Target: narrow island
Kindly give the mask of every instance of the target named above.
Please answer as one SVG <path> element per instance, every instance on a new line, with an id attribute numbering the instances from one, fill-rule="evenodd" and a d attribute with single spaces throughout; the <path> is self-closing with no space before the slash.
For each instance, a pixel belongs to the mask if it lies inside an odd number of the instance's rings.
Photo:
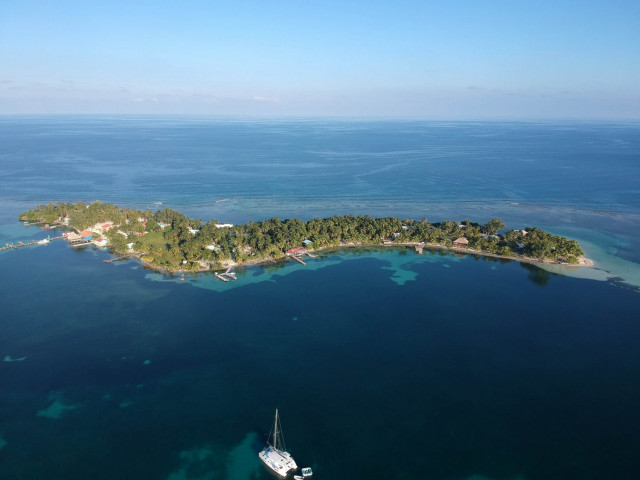
<path id="1" fill-rule="evenodd" d="M 47 229 L 60 227 L 66 230 L 64 236 L 72 247 L 93 244 L 107 247 L 119 258 L 136 257 L 148 267 L 165 272 L 216 271 L 239 265 L 253 264 L 290 257 L 300 261 L 300 256 L 328 248 L 355 246 L 402 246 L 411 247 L 421 254 L 423 249 L 438 248 L 472 254 L 485 255 L 531 262 L 576 265 L 592 265 L 592 261 L 586 259 L 577 241 L 554 235 L 535 227 L 507 231 L 503 220 L 495 218 L 482 225 L 466 220 L 461 222 L 448 220 L 431 224 L 425 217 L 420 220 L 352 215 L 315 218 L 305 222 L 297 218 L 284 220 L 278 218 L 238 225 L 189 218 L 180 212 L 167 208 L 154 212 L 123 208 L 95 200 L 92 204 L 55 202 L 39 206 L 18 215 L 22 222 L 41 224 Z"/>

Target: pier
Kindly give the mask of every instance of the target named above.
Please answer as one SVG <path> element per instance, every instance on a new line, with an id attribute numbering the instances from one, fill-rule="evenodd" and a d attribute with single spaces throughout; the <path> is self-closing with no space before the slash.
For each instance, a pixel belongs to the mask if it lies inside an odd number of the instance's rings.
<path id="1" fill-rule="evenodd" d="M 214 272 L 214 276 L 220 280 L 224 282 L 229 282 L 230 280 L 224 276 L 216 272 L 215 274 Z"/>
<path id="2" fill-rule="evenodd" d="M 307 251 L 304 247 L 296 247 L 286 251 L 285 256 L 289 257 L 303 265 L 307 264 L 300 258 L 307 255 L 312 258 L 316 258 L 316 256 Z"/>
<path id="3" fill-rule="evenodd" d="M 29 242 L 25 242 L 19 241 L 16 245 L 8 243 L 4 247 L 0 247 L 0 251 L 8 250 L 12 249 L 16 249 L 29 246 L 38 245 L 46 245 L 52 241 L 64 238 L 61 236 L 56 237 L 38 240 L 34 240 Z"/>
<path id="4" fill-rule="evenodd" d="M 236 275 L 232 270 L 232 266 L 229 266 L 229 267 L 224 273 L 220 274 L 220 276 L 225 277 L 232 280 L 237 280 L 237 276 Z"/>
<path id="5" fill-rule="evenodd" d="M 132 255 L 127 254 L 127 255 L 120 256 L 118 257 L 105 260 L 104 259 L 104 263 L 109 264 L 118 261 L 130 258 Z"/>
<path id="6" fill-rule="evenodd" d="M 306 265 L 306 263 L 297 256 L 295 255 L 290 255 L 290 259 L 291 258 L 296 261 L 303 265 Z"/>

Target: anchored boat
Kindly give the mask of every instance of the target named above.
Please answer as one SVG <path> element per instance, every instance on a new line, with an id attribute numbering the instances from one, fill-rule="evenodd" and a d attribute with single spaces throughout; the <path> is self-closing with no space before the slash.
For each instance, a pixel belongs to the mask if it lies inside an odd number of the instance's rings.
<path id="1" fill-rule="evenodd" d="M 272 470 L 283 478 L 292 470 L 296 470 L 298 467 L 291 454 L 287 452 L 278 415 L 278 410 L 276 409 L 274 425 L 273 426 L 273 436 L 269 435 L 271 443 L 269 441 L 266 447 L 258 454 L 259 458 Z"/>

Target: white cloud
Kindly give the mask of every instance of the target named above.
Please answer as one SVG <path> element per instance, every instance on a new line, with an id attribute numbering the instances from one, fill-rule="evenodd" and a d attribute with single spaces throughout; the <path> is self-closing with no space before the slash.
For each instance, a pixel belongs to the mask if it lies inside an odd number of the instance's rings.
<path id="1" fill-rule="evenodd" d="M 280 103 L 280 99 L 278 97 L 274 96 L 267 97 L 263 96 L 254 96 L 253 99 L 255 101 L 265 103 Z"/>

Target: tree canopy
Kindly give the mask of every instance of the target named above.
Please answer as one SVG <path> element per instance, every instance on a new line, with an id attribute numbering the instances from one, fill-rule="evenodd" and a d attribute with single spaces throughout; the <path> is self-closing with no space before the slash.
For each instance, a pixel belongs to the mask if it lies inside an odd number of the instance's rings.
<path id="1" fill-rule="evenodd" d="M 483 225 L 466 220 L 462 222 L 448 220 L 431 224 L 425 217 L 419 220 L 353 215 L 314 218 L 305 222 L 297 218 L 282 220 L 276 217 L 267 220 L 222 228 L 216 220 L 192 219 L 177 211 L 167 208 L 154 212 L 123 208 L 100 202 L 89 203 L 52 203 L 40 206 L 18 215 L 21 220 L 50 223 L 63 222 L 64 216 L 69 218 L 68 226 L 80 230 L 90 228 L 101 223 L 112 223 L 114 227 L 105 233 L 113 250 L 123 253 L 128 250 L 127 244 L 133 243 L 133 250 L 145 253 L 145 260 L 160 267 L 171 269 L 198 269 L 208 267 L 218 267 L 226 260 L 243 261 L 282 257 L 288 249 L 304 245 L 311 249 L 349 244 L 368 245 L 415 243 L 449 246 L 459 237 L 464 237 L 469 241 L 467 249 L 507 256 L 523 256 L 560 262 L 577 263 L 582 251 L 576 241 L 553 235 L 535 227 L 528 227 L 524 230 L 509 230 L 501 235 L 497 233 L 507 227 L 502 220 L 495 218 Z"/>

